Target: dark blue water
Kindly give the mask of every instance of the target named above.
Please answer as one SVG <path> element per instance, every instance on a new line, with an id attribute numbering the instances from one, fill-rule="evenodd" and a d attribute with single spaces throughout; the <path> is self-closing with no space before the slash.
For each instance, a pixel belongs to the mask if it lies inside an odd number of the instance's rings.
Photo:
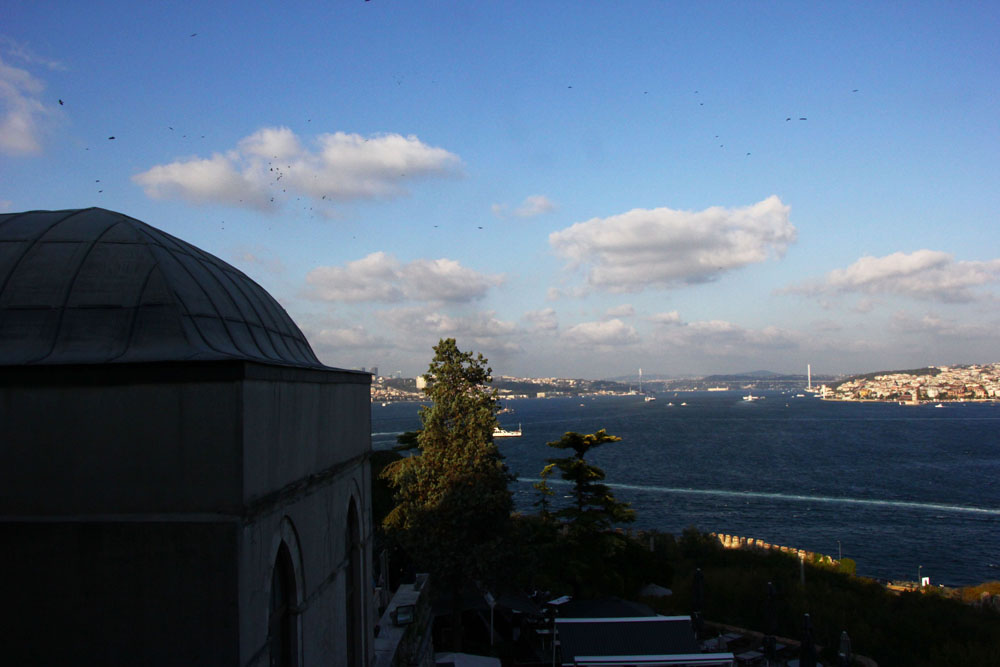
<path id="1" fill-rule="evenodd" d="M 547 458 L 561 453 L 544 445 L 570 430 L 587 433 L 603 428 L 624 440 L 595 450 L 590 460 L 604 469 L 618 499 L 630 501 L 639 514 L 634 526 L 678 533 L 691 524 L 702 530 L 757 538 L 772 543 L 838 556 L 838 549 L 857 562 L 859 574 L 886 579 L 917 580 L 918 570 L 934 584 L 967 585 L 1000 578 L 1000 405 L 948 404 L 943 407 L 828 402 L 776 392 L 757 402 L 742 401 L 739 392 L 698 392 L 663 395 L 648 404 L 640 397 L 529 399 L 508 402 L 514 413 L 499 416 L 508 429 L 522 424 L 523 438 L 497 440 L 511 470 L 520 479 L 512 487 L 518 507 L 529 512 L 538 495 L 531 487 Z M 372 406 L 374 448 L 393 447 L 397 433 L 419 427 L 416 403 Z"/>

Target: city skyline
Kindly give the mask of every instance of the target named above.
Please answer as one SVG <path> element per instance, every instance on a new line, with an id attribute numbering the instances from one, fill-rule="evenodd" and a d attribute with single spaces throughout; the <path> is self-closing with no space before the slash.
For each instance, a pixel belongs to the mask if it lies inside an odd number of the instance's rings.
<path id="1" fill-rule="evenodd" d="M 461 349 L 484 353 L 497 376 L 602 378 L 644 372 L 673 376 L 768 371 L 835 375 L 934 365 L 995 362 L 1000 356 L 1000 244 L 993 226 L 1000 195 L 995 157 L 1000 151 L 1000 50 L 993 35 L 1000 8 L 966 3 L 896 7 L 852 2 L 828 6 L 638 2 L 620 6 L 557 2 L 481 4 L 360 1 L 295 7 L 145 7 L 124 3 L 11 3 L 0 36 L 0 212 L 101 206 L 130 215 L 203 248 L 247 273 L 283 304 L 325 364 L 347 368 L 370 366 L 412 377 L 424 372 L 439 338 L 455 337 Z"/>

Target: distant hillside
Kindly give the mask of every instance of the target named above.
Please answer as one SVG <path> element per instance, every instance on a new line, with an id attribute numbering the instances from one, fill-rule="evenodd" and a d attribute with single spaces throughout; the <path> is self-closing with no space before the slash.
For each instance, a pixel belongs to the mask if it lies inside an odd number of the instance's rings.
<path id="1" fill-rule="evenodd" d="M 783 374 L 766 370 L 757 370 L 755 371 L 732 374 L 716 374 L 707 376 L 703 379 L 707 381 L 740 381 L 754 379 L 775 379 L 780 377 L 785 378 L 804 378 L 805 376 L 801 374 Z"/>
<path id="2" fill-rule="evenodd" d="M 877 376 L 896 375 L 927 376 L 938 376 L 942 371 L 937 367 L 930 366 L 915 369 L 901 370 L 884 370 L 849 376 L 838 381 L 834 387 L 835 388 L 840 385 L 853 380 L 874 380 Z"/>

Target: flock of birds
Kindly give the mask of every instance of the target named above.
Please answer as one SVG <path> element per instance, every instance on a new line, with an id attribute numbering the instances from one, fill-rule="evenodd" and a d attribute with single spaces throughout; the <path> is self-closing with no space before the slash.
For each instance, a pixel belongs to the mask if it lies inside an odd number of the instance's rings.
<path id="1" fill-rule="evenodd" d="M 276 176 L 272 184 L 276 186 L 278 182 L 282 179 L 285 174 L 279 165 L 276 169 L 271 162 L 269 168 Z M 785 122 L 791 122 L 795 117 L 790 116 L 785 116 Z M 796 118 L 799 121 L 807 121 L 809 117 L 801 116 Z M 112 135 L 107 138 L 108 142 L 116 140 L 116 136 Z M 65 105 L 64 100 L 60 98 L 57 103 L 61 106 Z M 401 82 L 400 77 L 394 77 L 398 86 Z M 303 210 L 314 211 L 314 207 L 310 206 L 307 208 Z M 720 143 L 718 148 L 724 149 L 726 144 Z M 271 196 L 268 202 L 274 203 L 275 197 Z M 191 33 L 190 36 L 192 38 L 196 37 L 199 33 Z M 174 131 L 173 125 L 166 128 L 170 131 Z M 859 89 L 853 89 L 851 93 L 858 93 Z M 751 156 L 751 152 L 747 151 L 745 155 L 747 157 Z M 484 227 L 480 225 L 476 228 L 483 231 Z M 282 193 L 287 193 L 287 189 L 282 187 Z M 325 201 L 328 197 L 324 195 L 320 198 Z M 573 89 L 573 85 L 568 85 L 566 89 Z M 648 95 L 649 91 L 644 89 L 643 94 Z M 699 90 L 693 90 L 695 95 L 699 94 Z M 705 102 L 699 102 L 699 106 L 704 106 Z M 98 189 L 97 193 L 103 193 L 103 189 Z M 222 229 L 224 229 L 225 222 L 222 220 Z M 290 169 L 292 165 L 287 165 L 285 169 Z M 201 140 L 205 138 L 205 135 L 200 135 Z M 94 182 L 101 183 L 100 178 Z M 433 225 L 434 228 L 438 228 L 440 225 Z M 719 135 L 715 135 L 715 139 L 719 139 Z M 301 197 L 297 197 L 296 201 L 301 200 Z M 188 138 L 185 133 L 182 138 Z M 90 150 L 88 146 L 84 150 Z M 306 121 L 311 122 L 311 118 Z M 405 177 L 405 173 L 400 175 Z"/>

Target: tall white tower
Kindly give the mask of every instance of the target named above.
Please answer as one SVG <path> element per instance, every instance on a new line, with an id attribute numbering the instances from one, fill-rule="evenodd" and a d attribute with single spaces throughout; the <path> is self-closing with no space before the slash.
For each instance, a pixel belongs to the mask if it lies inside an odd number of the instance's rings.
<path id="1" fill-rule="evenodd" d="M 808 391 L 812 391 L 811 379 L 811 364 L 807 364 L 807 389 Z"/>

